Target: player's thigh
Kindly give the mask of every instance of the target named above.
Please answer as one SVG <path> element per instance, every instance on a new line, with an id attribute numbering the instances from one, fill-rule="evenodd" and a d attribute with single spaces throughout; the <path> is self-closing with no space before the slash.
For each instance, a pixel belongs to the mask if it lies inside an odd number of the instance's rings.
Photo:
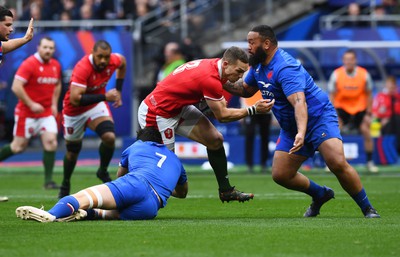
<path id="1" fill-rule="evenodd" d="M 200 143 L 211 149 L 218 149 L 222 146 L 223 140 L 223 136 L 215 127 L 205 115 L 199 111 L 196 107 L 192 106 L 187 106 L 182 114 L 182 121 L 179 125 L 177 129 L 177 134 L 181 135 Z"/>
<path id="2" fill-rule="evenodd" d="M 272 170 L 272 176 L 275 181 L 285 181 L 289 180 L 294 177 L 304 161 L 308 158 L 308 157 L 296 154 L 290 154 L 287 152 L 277 150 L 279 151 L 275 151 L 273 159 Z"/>
<path id="3" fill-rule="evenodd" d="M 40 128 L 41 139 L 43 146 L 46 151 L 55 151 L 57 147 L 57 136 L 58 130 L 56 121 L 54 116 L 47 116 L 49 117 L 40 118 L 39 121 L 41 129 Z"/>
<path id="4" fill-rule="evenodd" d="M 110 209 L 116 209 L 116 203 L 113 195 L 110 189 L 107 185 L 103 184 L 84 189 L 73 195 L 78 201 L 81 209 L 95 208 Z"/>
<path id="5" fill-rule="evenodd" d="M 72 141 L 70 142 L 76 141 L 80 141 L 84 137 L 84 133 L 86 128 L 86 125 L 88 118 L 85 114 L 86 113 L 74 116 L 63 115 L 64 136 L 65 141 Z"/>
<path id="6" fill-rule="evenodd" d="M 157 216 L 159 207 L 158 204 L 155 199 L 151 194 L 149 194 L 139 202 L 133 204 L 125 207 L 121 209 L 119 209 L 119 215 L 121 220 L 146 220 L 153 219 Z"/>
<path id="7" fill-rule="evenodd" d="M 344 169 L 343 168 L 347 163 L 344 153 L 343 145 L 342 141 L 338 138 L 330 138 L 321 143 L 319 147 L 318 148 L 319 151 L 323 157 L 327 165 L 331 171 L 340 170 Z"/>

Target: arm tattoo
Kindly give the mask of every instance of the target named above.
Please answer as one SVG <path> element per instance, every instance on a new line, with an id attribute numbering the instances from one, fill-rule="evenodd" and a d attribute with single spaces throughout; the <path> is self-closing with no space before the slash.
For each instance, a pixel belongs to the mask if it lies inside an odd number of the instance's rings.
<path id="1" fill-rule="evenodd" d="M 232 83 L 228 81 L 223 86 L 225 90 L 234 95 L 245 97 L 249 97 L 252 95 L 250 94 L 249 94 L 243 85 L 243 81 L 238 81 L 234 83 Z"/>

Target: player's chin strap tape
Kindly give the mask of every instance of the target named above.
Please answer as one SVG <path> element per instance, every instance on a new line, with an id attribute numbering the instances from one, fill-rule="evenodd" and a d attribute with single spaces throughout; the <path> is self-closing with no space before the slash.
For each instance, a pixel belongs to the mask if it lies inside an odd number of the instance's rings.
<path id="1" fill-rule="evenodd" d="M 114 123 L 112 121 L 108 120 L 106 120 L 97 125 L 96 129 L 95 130 L 99 137 L 101 137 L 104 133 L 108 132 L 112 132 L 115 133 Z"/>
<path id="2" fill-rule="evenodd" d="M 124 80 L 123 78 L 119 78 L 117 79 L 116 80 L 116 91 L 117 89 L 120 93 L 122 90 L 122 88 Z"/>
<path id="3" fill-rule="evenodd" d="M 82 94 L 81 97 L 80 102 L 80 106 L 85 106 L 100 102 L 106 100 L 106 96 L 103 94 Z"/>
<path id="4" fill-rule="evenodd" d="M 253 106 L 247 107 L 247 111 L 249 116 L 251 116 L 257 114 L 256 107 L 254 104 Z"/>
<path id="5" fill-rule="evenodd" d="M 79 153 L 82 147 L 82 141 L 77 141 L 79 142 L 71 142 L 66 144 L 67 151 L 70 152 L 75 153 Z"/>

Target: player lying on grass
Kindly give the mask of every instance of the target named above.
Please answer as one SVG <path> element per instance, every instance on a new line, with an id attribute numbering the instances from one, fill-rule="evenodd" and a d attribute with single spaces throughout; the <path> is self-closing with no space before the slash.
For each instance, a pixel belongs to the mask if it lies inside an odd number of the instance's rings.
<path id="1" fill-rule="evenodd" d="M 159 132 L 155 128 L 147 127 L 139 131 L 137 135 L 138 140 L 124 151 L 121 158 L 116 180 L 99 185 L 87 188 L 75 194 L 64 197 L 57 202 L 48 212 L 31 206 L 21 206 L 16 209 L 16 216 L 25 220 L 36 220 L 41 222 L 70 221 L 83 219 L 90 220 L 102 219 L 139 220 L 152 219 L 156 217 L 159 209 L 165 207 L 167 200 L 171 195 L 178 198 L 185 198 L 188 191 L 186 172 L 177 156 L 165 146 L 161 144 L 162 140 Z"/>

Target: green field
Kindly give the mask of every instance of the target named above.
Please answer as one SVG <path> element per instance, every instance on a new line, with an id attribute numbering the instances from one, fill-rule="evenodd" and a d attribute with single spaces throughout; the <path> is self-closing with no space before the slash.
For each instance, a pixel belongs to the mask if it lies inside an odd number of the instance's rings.
<path id="1" fill-rule="evenodd" d="M 15 209 L 22 205 L 45 206 L 46 210 L 55 205 L 57 192 L 42 190 L 43 176 L 39 168 L 0 168 L 0 195 L 7 195 L 11 200 L 0 204 L 0 257 L 43 256 L 171 256 L 175 257 L 186 256 L 296 256 L 328 256 L 337 257 L 400 256 L 400 207 L 400 174 L 397 167 L 388 169 L 377 175 L 371 175 L 361 172 L 361 176 L 370 199 L 381 215 L 382 219 L 365 219 L 356 205 L 342 189 L 333 175 L 318 170 L 306 173 L 317 182 L 332 187 L 336 193 L 336 198 L 323 206 L 320 217 L 307 219 L 301 217 L 310 203 L 310 198 L 306 195 L 281 188 L 273 182 L 270 175 L 248 175 L 239 167 L 231 173 L 231 182 L 241 190 L 255 193 L 254 200 L 244 203 L 233 202 L 222 204 L 217 197 L 216 182 L 212 174 L 189 167 L 189 194 L 187 199 L 170 199 L 165 209 L 161 209 L 157 218 L 151 221 L 87 221 L 67 223 L 50 223 L 44 224 L 33 221 L 23 221 L 16 218 Z M 94 173 L 87 168 L 78 168 L 73 177 L 73 191 L 98 183 Z M 57 181 L 61 181 L 61 171 L 58 166 L 55 177 Z"/>

